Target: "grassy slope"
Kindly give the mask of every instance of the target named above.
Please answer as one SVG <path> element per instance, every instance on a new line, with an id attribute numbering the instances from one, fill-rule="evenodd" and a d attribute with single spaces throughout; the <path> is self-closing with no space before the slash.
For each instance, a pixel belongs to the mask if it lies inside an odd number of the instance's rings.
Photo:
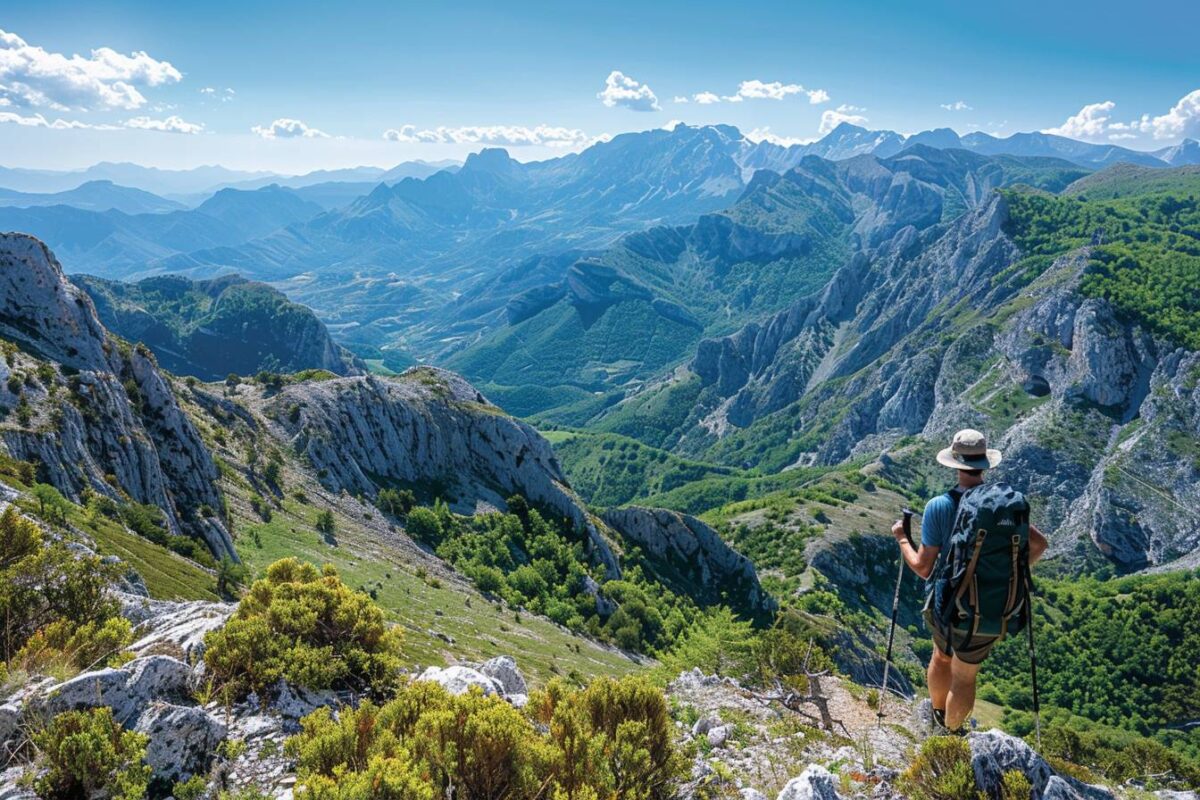
<path id="1" fill-rule="evenodd" d="M 151 596 L 156 599 L 177 600 L 217 600 L 214 574 L 196 563 L 134 533 L 118 522 L 101 516 L 91 520 L 81 507 L 73 505 L 67 511 L 67 522 L 91 539 L 95 550 L 102 555 L 113 555 L 122 559 L 142 577 Z M 30 488 L 15 476 L 6 472 L 2 478 L 3 482 L 25 495 L 17 500 L 17 505 L 32 515 L 39 515 L 38 503 L 26 494 Z"/>
<path id="2" fill-rule="evenodd" d="M 184 403 L 223 462 L 222 488 L 227 497 L 238 551 L 253 577 L 278 558 L 293 556 L 315 564 L 333 564 L 349 586 L 371 592 L 391 619 L 405 627 L 407 656 L 414 664 L 425 665 L 457 661 L 476 661 L 504 654 L 517 656 L 526 675 L 536 682 L 575 672 L 582 676 L 619 675 L 643 669 L 644 665 L 617 651 L 573 634 L 543 618 L 491 604 L 441 561 L 419 549 L 400 529 L 388 523 L 377 510 L 352 498 L 329 495 L 299 461 L 282 449 L 284 494 L 274 493 L 241 463 L 246 450 L 241 422 L 234 436 L 227 425 L 224 432 L 233 446 L 218 446 L 211 439 L 217 423 L 194 403 Z M 323 508 L 334 512 L 336 530 L 330 540 L 316 530 L 316 516 Z M 267 523 L 251 506 L 252 496 L 263 496 L 271 507 L 271 520 Z M 259 444 L 264 454 L 272 445 L 262 439 Z"/>

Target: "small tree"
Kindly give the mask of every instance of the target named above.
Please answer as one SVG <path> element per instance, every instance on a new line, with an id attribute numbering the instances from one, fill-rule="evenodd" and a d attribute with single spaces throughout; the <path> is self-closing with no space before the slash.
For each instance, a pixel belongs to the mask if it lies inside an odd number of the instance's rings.
<path id="1" fill-rule="evenodd" d="M 327 509 L 323 509 L 318 513 L 315 524 L 317 531 L 327 536 L 331 535 L 335 532 L 336 524 L 335 518 L 331 510 Z"/>
<path id="2" fill-rule="evenodd" d="M 221 597 L 230 599 L 234 597 L 236 587 L 245 582 L 247 575 L 247 570 L 244 565 L 236 562 L 226 555 L 218 562 L 216 580 L 216 591 Z"/>
<path id="3" fill-rule="evenodd" d="M 65 524 L 67 511 L 70 506 L 69 502 L 53 485 L 41 483 L 35 483 L 31 490 L 34 497 L 38 500 L 40 516 L 47 521 Z"/>

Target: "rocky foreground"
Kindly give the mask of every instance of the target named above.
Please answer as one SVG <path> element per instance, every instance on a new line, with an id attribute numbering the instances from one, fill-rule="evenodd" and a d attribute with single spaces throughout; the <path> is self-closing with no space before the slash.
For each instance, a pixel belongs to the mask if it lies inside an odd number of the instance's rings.
<path id="1" fill-rule="evenodd" d="M 204 635 L 224 625 L 237 606 L 227 603 L 169 603 L 125 593 L 122 613 L 136 625 L 132 660 L 120 667 L 88 671 L 61 682 L 46 678 L 31 681 L 0 703 L 0 741 L 8 754 L 19 752 L 30 732 L 56 713 L 105 705 L 125 728 L 150 735 L 146 758 L 155 779 L 171 784 L 194 775 L 208 775 L 209 785 L 229 790 L 255 789 L 276 800 L 293 798 L 296 762 L 283 750 L 285 741 L 300 730 L 300 718 L 323 706 L 337 708 L 358 703 L 358 697 L 344 693 L 306 691 L 281 681 L 267 693 L 227 705 L 205 696 Z M 681 798 L 741 797 L 745 800 L 830 800 L 856 798 L 899 800 L 906 797 L 894 785 L 927 732 L 908 700 L 887 697 L 885 724 L 879 725 L 861 687 L 833 675 L 817 677 L 808 702 L 779 703 L 726 678 L 702 674 L 698 669 L 681 674 L 664 689 L 673 709 L 677 743 L 692 759 L 689 779 L 674 796 Z M 1015 770 L 1027 777 L 1035 800 L 1095 800 L 1124 796 L 1058 773 L 1025 742 L 994 729 L 968 735 L 971 768 L 986 797 L 1001 797 L 1002 776 Z M 484 663 L 434 666 L 410 673 L 410 679 L 435 682 L 455 695 L 473 691 L 500 697 L 519 709 L 527 704 L 530 691 L 515 659 L 500 656 Z M 0 773 L 0 800 L 20 800 L 36 796 L 27 788 L 29 767 L 19 763 Z M 1188 798 L 1195 794 L 1163 792 L 1158 798 Z"/>

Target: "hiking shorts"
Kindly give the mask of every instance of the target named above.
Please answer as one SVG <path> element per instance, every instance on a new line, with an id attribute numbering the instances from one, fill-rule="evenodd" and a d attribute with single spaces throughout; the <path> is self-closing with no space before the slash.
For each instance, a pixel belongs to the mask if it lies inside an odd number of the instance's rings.
<path id="1" fill-rule="evenodd" d="M 986 658 L 995 644 L 999 641 L 1000 637 L 992 635 L 973 635 L 966 644 L 960 647 L 954 647 L 951 642 L 948 642 L 944 633 L 935 622 L 932 610 L 926 609 L 924 613 L 924 621 L 931 632 L 934 645 L 943 654 L 956 657 L 964 663 L 974 665 L 981 664 Z M 955 644 L 963 638 L 958 634 L 954 634 L 952 638 Z"/>

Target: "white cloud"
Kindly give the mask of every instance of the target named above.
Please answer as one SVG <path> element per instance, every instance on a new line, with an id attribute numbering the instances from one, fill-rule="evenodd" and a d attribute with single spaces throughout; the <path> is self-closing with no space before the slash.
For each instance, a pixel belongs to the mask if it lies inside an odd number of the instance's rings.
<path id="1" fill-rule="evenodd" d="M 693 95 L 692 100 L 701 104 L 712 104 L 722 102 L 738 103 L 748 100 L 766 99 L 781 100 L 794 95 L 806 95 L 810 104 L 820 104 L 830 101 L 830 95 L 823 89 L 805 89 L 801 84 L 785 84 L 779 81 L 765 82 L 755 79 L 740 82 L 735 94 L 722 96 L 710 91 L 704 91 Z"/>
<path id="2" fill-rule="evenodd" d="M 1152 118 L 1145 114 L 1135 125 L 1142 133 L 1149 133 L 1157 140 L 1166 140 L 1187 137 L 1200 137 L 1200 88 L 1184 96 L 1166 114 Z"/>
<path id="3" fill-rule="evenodd" d="M 94 124 L 73 120 L 56 119 L 52 122 L 46 119 L 40 112 L 26 117 L 14 112 L 0 112 L 0 124 L 15 124 L 26 127 L 36 127 L 57 130 L 85 129 L 100 130 L 117 130 L 118 126 L 103 124 Z"/>
<path id="4" fill-rule="evenodd" d="M 199 93 L 206 95 L 211 95 L 215 94 L 217 90 L 213 87 L 204 87 L 199 90 Z"/>
<path id="5" fill-rule="evenodd" d="M 143 116 L 131 118 L 125 121 L 125 127 L 143 130 L 182 134 L 197 134 L 202 132 L 205 127 L 203 123 L 190 123 L 178 116 L 173 115 L 163 119 L 159 119 Z"/>
<path id="6" fill-rule="evenodd" d="M 605 106 L 610 107 L 620 106 L 636 111 L 647 112 L 660 110 L 657 97 L 648 85 L 641 83 L 617 70 L 613 70 L 606 79 L 605 89 L 597 94 Z"/>
<path id="7" fill-rule="evenodd" d="M 798 84 L 784 84 L 778 81 L 767 83 L 757 80 L 750 80 L 740 82 L 737 92 L 734 96 L 746 99 L 768 99 L 781 100 L 790 95 L 804 93 L 804 88 Z"/>
<path id="8" fill-rule="evenodd" d="M 141 51 L 126 55 L 105 47 L 93 49 L 89 57 L 50 52 L 28 43 L 18 35 L 0 29 L 0 94 L 8 103 L 26 108 L 45 107 L 60 111 L 72 109 L 136 109 L 148 102 L 138 89 L 179 82 L 183 76 L 171 63 L 158 60 Z"/>
<path id="9" fill-rule="evenodd" d="M 251 128 L 252 132 L 265 139 L 316 138 L 329 138 L 328 134 L 320 130 L 311 127 L 299 120 L 287 118 L 275 119 L 269 126 L 255 126 Z"/>
<path id="10" fill-rule="evenodd" d="M 1076 114 L 1070 117 L 1061 125 L 1057 127 L 1044 129 L 1043 133 L 1056 135 L 1083 140 L 1103 138 L 1110 123 L 1111 113 L 1116 104 L 1112 101 L 1105 101 L 1086 105 Z"/>
<path id="11" fill-rule="evenodd" d="M 1113 101 L 1086 105 L 1075 115 L 1069 118 L 1060 126 L 1042 131 L 1078 139 L 1098 141 L 1126 141 L 1148 135 L 1155 140 L 1176 140 L 1187 137 L 1200 137 L 1200 89 L 1196 89 L 1184 96 L 1164 114 L 1155 116 L 1143 114 L 1141 118 L 1126 122 L 1112 122 L 1112 111 L 1116 105 Z"/>
<path id="12" fill-rule="evenodd" d="M 808 139 L 797 137 L 786 137 L 777 135 L 771 132 L 769 126 L 754 129 L 746 134 L 746 138 L 753 142 L 757 142 L 766 141 L 778 145 L 786 147 L 811 143 L 813 139 Z"/>
<path id="13" fill-rule="evenodd" d="M 836 109 L 823 111 L 817 133 L 824 135 L 830 132 L 842 123 L 848 123 L 860 126 L 864 125 L 868 122 L 868 118 L 856 112 L 861 112 L 867 109 L 851 105 L 843 104 Z"/>
<path id="14" fill-rule="evenodd" d="M 972 106 L 968 105 L 964 100 L 958 100 L 951 103 L 940 104 L 941 108 L 948 111 L 952 111 L 956 112 L 961 111 L 969 111 L 974 110 Z"/>
<path id="15" fill-rule="evenodd" d="M 689 102 L 688 97 L 684 96 L 673 96 L 673 102 L 677 104 L 685 104 Z"/>
<path id="16" fill-rule="evenodd" d="M 389 141 L 407 143 L 451 144 L 480 144 L 502 146 L 538 146 L 570 148 L 588 145 L 599 140 L 606 140 L 607 136 L 595 138 L 578 129 L 543 125 L 534 127 L 494 125 L 488 126 L 439 127 L 434 129 L 419 129 L 412 124 L 384 131 L 383 138 Z"/>

